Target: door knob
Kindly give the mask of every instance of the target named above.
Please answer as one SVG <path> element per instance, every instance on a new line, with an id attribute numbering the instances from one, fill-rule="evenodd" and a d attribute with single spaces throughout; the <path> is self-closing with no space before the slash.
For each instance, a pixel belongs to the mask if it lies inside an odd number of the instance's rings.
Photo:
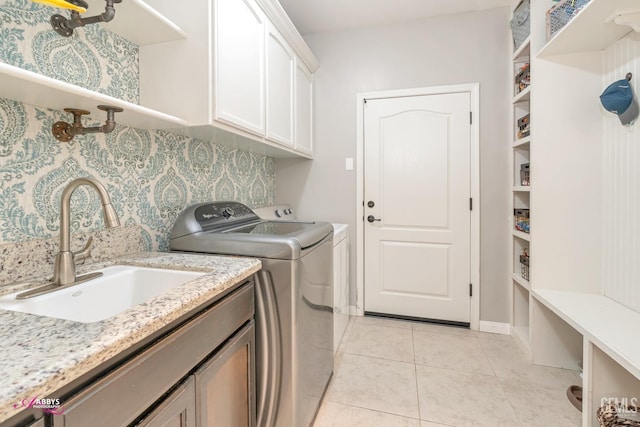
<path id="1" fill-rule="evenodd" d="M 381 219 L 378 219 L 373 216 L 374 215 L 370 215 L 367 217 L 367 221 L 371 223 L 373 223 L 375 221 L 381 221 Z"/>

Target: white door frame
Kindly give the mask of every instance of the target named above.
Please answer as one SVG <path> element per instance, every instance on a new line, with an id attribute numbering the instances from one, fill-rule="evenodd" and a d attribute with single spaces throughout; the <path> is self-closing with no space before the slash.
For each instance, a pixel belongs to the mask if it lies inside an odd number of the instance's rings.
<path id="1" fill-rule="evenodd" d="M 356 278 L 356 315 L 364 316 L 363 298 L 364 294 L 364 208 L 363 204 L 364 198 L 364 100 L 427 95 L 458 93 L 469 93 L 472 117 L 471 132 L 471 172 L 471 196 L 473 200 L 473 208 L 471 214 L 471 281 L 473 285 L 473 293 L 470 306 L 470 327 L 474 330 L 479 330 L 480 296 L 480 206 L 479 144 L 479 83 L 466 84 L 371 92 L 357 94 L 357 123 L 356 160 L 357 164 L 356 173 Z"/>

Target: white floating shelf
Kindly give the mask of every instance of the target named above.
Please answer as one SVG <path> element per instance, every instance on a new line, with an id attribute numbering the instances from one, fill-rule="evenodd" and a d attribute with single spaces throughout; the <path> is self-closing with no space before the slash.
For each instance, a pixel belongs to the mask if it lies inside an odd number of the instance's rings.
<path id="1" fill-rule="evenodd" d="M 512 190 L 515 192 L 529 192 L 531 191 L 531 187 L 529 186 L 513 186 Z"/>
<path id="2" fill-rule="evenodd" d="M 513 148 L 521 148 L 523 149 L 528 147 L 531 141 L 531 137 L 529 136 L 522 139 L 514 141 L 514 142 L 512 145 Z"/>
<path id="3" fill-rule="evenodd" d="M 116 3 L 114 6 L 116 14 L 113 20 L 107 23 L 100 24 L 105 28 L 140 46 L 178 40 L 187 38 L 188 34 L 171 21 L 150 6 L 142 0 L 125 0 L 120 3 Z M 103 13 L 105 8 L 105 4 L 104 0 L 87 0 L 89 7 L 83 17 L 94 16 Z"/>
<path id="4" fill-rule="evenodd" d="M 523 60 L 530 57 L 530 37 L 529 35 L 522 43 L 514 52 L 512 58 L 514 62 L 520 62 L 517 60 Z"/>
<path id="5" fill-rule="evenodd" d="M 638 0 L 591 0 L 568 24 L 555 34 L 553 38 L 538 52 L 538 57 L 544 57 L 565 54 L 603 50 L 632 31 L 628 26 L 605 22 L 614 12 L 638 7 Z"/>
<path id="6" fill-rule="evenodd" d="M 514 236 L 521 239 L 526 241 L 530 241 L 531 240 L 530 235 L 529 233 L 525 233 L 518 230 L 512 230 Z"/>
<path id="7" fill-rule="evenodd" d="M 520 275 L 513 273 L 512 276 L 515 283 L 523 288 L 528 291 L 532 290 L 531 289 L 530 282 L 527 280 L 521 277 Z"/>
<path id="8" fill-rule="evenodd" d="M 188 125 L 188 121 L 99 93 L 0 62 L 0 97 L 9 99 L 36 106 L 60 111 L 66 108 L 78 108 L 87 110 L 92 113 L 91 117 L 102 122 L 106 118 L 105 113 L 97 109 L 97 105 L 103 104 L 123 108 L 124 112 L 116 113 L 115 117 L 117 124 L 143 129 L 169 129 L 182 127 Z M 71 114 L 68 119 L 72 120 Z"/>
<path id="9" fill-rule="evenodd" d="M 531 86 L 529 86 L 521 92 L 515 96 L 513 98 L 513 104 L 523 103 L 521 102 L 529 101 L 530 99 Z"/>

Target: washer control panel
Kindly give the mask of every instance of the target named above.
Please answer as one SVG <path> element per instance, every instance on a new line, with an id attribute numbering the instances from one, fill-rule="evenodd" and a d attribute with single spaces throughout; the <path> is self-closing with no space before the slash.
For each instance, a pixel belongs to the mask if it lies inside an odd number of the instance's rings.
<path id="1" fill-rule="evenodd" d="M 202 229 L 210 229 L 216 226 L 226 225 L 238 222 L 243 222 L 260 218 L 248 207 L 238 202 L 215 202 L 201 205 L 196 208 L 194 212 L 195 219 L 200 225 Z"/>

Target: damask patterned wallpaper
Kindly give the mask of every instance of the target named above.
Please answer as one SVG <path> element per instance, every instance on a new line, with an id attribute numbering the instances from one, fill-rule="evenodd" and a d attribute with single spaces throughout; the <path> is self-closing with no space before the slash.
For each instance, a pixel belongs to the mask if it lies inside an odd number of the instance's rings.
<path id="1" fill-rule="evenodd" d="M 189 204 L 210 200 L 237 200 L 256 207 L 275 203 L 275 164 L 272 158 L 242 151 L 158 130 L 149 131 L 120 126 L 112 133 L 79 136 L 67 144 L 54 140 L 50 128 L 58 120 L 71 121 L 71 116 L 63 112 L 44 109 L 2 98 L 0 92 L 0 244 L 56 236 L 59 230 L 59 201 L 65 185 L 75 177 L 90 176 L 99 180 L 106 186 L 123 225 L 142 225 L 146 250 L 167 250 L 170 227 L 181 210 Z M 0 61 L 132 102 L 138 101 L 138 50 L 136 46 L 96 24 L 77 30 L 72 38 L 63 38 L 51 30 L 48 21 L 53 9 L 25 0 L 0 0 Z M 79 187 L 72 196 L 72 231 L 89 231 L 103 227 L 99 199 L 90 188 Z M 84 120 L 86 126 L 100 125 Z"/>
<path id="2" fill-rule="evenodd" d="M 82 87 L 134 103 L 139 103 L 138 82 L 138 46 L 96 24 L 88 25 L 75 31 L 72 37 L 62 37 L 52 30 L 48 20 L 55 12 L 67 17 L 70 12 L 49 7 L 26 0 L 0 0 L 0 61 Z M 104 12 L 100 9 L 95 14 Z"/>

